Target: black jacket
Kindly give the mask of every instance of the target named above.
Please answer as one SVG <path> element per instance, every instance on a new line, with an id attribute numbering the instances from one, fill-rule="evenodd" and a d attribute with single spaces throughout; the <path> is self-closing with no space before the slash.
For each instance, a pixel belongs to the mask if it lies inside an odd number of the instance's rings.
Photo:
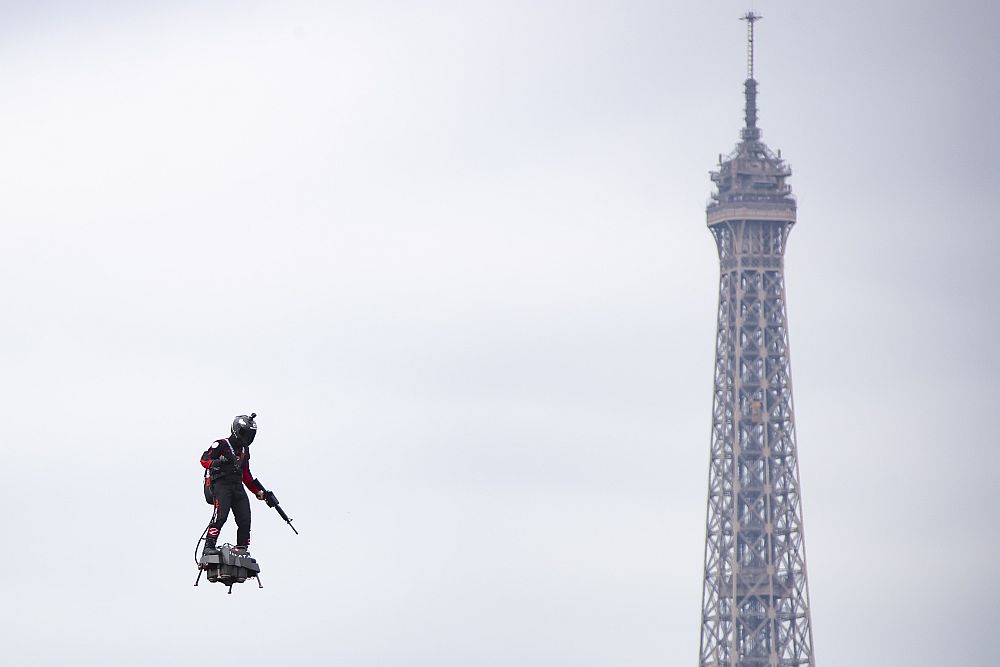
<path id="1" fill-rule="evenodd" d="M 212 484 L 219 482 L 237 482 L 241 480 L 246 487 L 254 494 L 261 490 L 250 471 L 249 466 L 250 453 L 249 446 L 241 446 L 231 438 L 226 438 L 215 441 L 212 446 L 203 453 L 200 461 L 203 467 L 208 470 Z M 229 460 L 224 463 L 217 462 L 222 456 Z"/>

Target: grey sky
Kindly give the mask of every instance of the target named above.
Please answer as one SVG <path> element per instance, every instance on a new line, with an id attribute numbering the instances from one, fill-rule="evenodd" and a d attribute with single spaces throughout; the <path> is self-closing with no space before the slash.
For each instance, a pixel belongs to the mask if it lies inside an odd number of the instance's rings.
<path id="1" fill-rule="evenodd" d="M 741 2 L 465 2 L 0 3 L 0 395 L 4 432 L 0 478 L 5 497 L 0 654 L 5 665 L 175 665 L 226 654 L 247 664 L 332 664 L 356 666 L 639 666 L 695 664 L 698 646 L 718 259 L 704 217 L 711 167 L 739 139 L 745 60 Z M 986 664 L 995 657 L 1000 541 L 996 535 L 998 326 L 993 191 L 1000 177 L 995 3 L 759 2 L 757 73 L 763 138 L 789 160 L 800 211 L 786 260 L 792 358 L 816 655 L 819 665 Z M 266 588 L 192 587 L 194 542 L 209 518 L 197 457 L 238 412 L 259 412 L 253 471 L 277 492 L 302 534 L 298 537 L 254 500 L 254 547 Z M 214 634 L 212 619 L 235 610 L 241 620 Z"/>

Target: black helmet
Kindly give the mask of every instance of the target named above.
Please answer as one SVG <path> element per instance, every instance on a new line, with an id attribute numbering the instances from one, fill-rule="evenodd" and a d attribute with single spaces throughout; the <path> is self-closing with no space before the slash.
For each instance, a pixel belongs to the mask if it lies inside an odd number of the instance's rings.
<path id="1" fill-rule="evenodd" d="M 255 421 L 256 413 L 252 413 L 250 416 L 244 415 L 240 415 L 235 418 L 232 424 L 231 432 L 233 437 L 242 445 L 248 445 L 252 443 L 255 436 L 257 427 Z"/>

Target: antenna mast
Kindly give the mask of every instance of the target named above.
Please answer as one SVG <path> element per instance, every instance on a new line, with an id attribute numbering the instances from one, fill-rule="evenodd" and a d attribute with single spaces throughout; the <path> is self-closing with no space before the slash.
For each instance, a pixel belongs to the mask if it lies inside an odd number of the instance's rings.
<path id="1" fill-rule="evenodd" d="M 747 48 L 747 58 L 748 74 L 744 85 L 746 102 L 745 111 L 745 119 L 746 125 L 742 132 L 742 138 L 746 141 L 757 141 L 761 135 L 757 125 L 757 110 L 756 103 L 757 83 L 754 78 L 754 23 L 764 17 L 756 15 L 753 11 L 749 11 L 740 19 L 747 22 L 748 27 Z"/>
<path id="2" fill-rule="evenodd" d="M 763 18 L 761 15 L 755 15 L 752 10 L 747 12 L 741 19 L 747 22 L 748 34 L 748 44 L 747 48 L 748 62 L 748 72 L 747 79 L 754 79 L 754 23 Z"/>

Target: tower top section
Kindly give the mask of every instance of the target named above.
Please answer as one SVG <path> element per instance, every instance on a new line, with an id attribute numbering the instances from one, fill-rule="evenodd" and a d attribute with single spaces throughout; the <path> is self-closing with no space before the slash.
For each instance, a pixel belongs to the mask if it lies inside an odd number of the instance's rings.
<path id="1" fill-rule="evenodd" d="M 740 133 L 740 141 L 732 153 L 724 157 L 720 154 L 718 171 L 711 172 L 711 177 L 717 188 L 707 208 L 709 227 L 730 219 L 749 219 L 776 220 L 794 223 L 796 204 L 786 179 L 791 176 L 791 169 L 783 161 L 780 154 L 772 152 L 761 139 L 761 132 L 757 125 L 757 82 L 754 76 L 755 24 L 764 17 L 750 11 L 739 18 L 747 23 L 747 78 L 744 83 L 745 105 L 745 124 Z"/>

